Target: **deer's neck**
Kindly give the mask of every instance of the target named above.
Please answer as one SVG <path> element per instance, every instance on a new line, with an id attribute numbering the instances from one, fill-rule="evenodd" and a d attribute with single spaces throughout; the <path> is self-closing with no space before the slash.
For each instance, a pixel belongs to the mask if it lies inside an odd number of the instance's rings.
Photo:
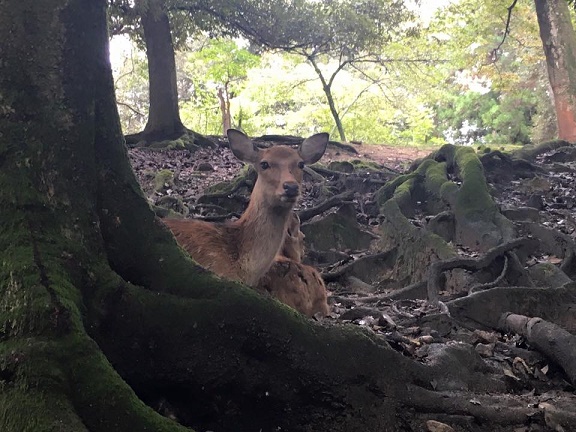
<path id="1" fill-rule="evenodd" d="M 284 241 L 286 227 L 292 208 L 271 208 L 256 200 L 252 200 L 243 215 L 235 224 L 239 229 L 239 258 L 240 264 L 246 276 L 244 282 L 253 287 L 270 268 Z"/>

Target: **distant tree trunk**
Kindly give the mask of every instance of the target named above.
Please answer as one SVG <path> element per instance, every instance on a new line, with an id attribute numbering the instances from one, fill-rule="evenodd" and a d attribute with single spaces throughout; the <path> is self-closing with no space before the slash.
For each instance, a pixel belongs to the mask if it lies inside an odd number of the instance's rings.
<path id="1" fill-rule="evenodd" d="M 333 118 L 340 137 L 341 141 L 346 141 L 345 133 L 340 116 L 336 107 L 334 99 L 331 90 L 332 79 L 335 77 L 335 74 L 333 75 L 331 80 L 327 81 L 315 60 L 313 56 L 307 56 L 308 60 L 311 64 L 316 72 L 322 84 L 323 90 L 327 99 L 328 105 Z M 341 70 L 340 67 L 336 73 Z"/>
<path id="2" fill-rule="evenodd" d="M 217 94 L 218 96 L 220 107 L 222 119 L 222 123 L 223 135 L 226 135 L 227 130 L 232 127 L 230 107 L 230 99 L 227 82 L 224 87 L 220 87 Z"/>
<path id="3" fill-rule="evenodd" d="M 146 9 L 141 13 L 141 21 L 144 32 L 149 75 L 149 95 L 150 101 L 148 121 L 143 132 L 144 137 L 150 141 L 155 141 L 178 138 L 186 131 L 180 119 L 178 103 L 178 96 L 174 50 L 168 15 L 163 8 L 163 2 L 158 0 L 149 0 Z"/>
<path id="4" fill-rule="evenodd" d="M 547 62 L 547 67 L 549 79 L 553 93 L 558 127 L 558 138 L 572 142 L 576 142 L 576 35 L 572 25 L 568 6 L 565 0 L 535 0 L 536 11 L 540 30 L 540 34 Z"/>

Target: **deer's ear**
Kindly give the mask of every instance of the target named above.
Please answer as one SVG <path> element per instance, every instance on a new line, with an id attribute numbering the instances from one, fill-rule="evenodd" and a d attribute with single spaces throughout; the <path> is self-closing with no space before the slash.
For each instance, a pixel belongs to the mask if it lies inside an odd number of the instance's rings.
<path id="1" fill-rule="evenodd" d="M 242 161 L 250 163 L 256 163 L 259 159 L 259 150 L 249 138 L 243 133 L 237 130 L 233 129 L 228 129 L 227 132 L 230 148 L 235 156 Z"/>
<path id="2" fill-rule="evenodd" d="M 325 151 L 328 143 L 329 137 L 328 133 L 320 133 L 312 136 L 304 140 L 299 149 L 298 152 L 306 164 L 311 164 L 317 162 L 321 158 Z"/>

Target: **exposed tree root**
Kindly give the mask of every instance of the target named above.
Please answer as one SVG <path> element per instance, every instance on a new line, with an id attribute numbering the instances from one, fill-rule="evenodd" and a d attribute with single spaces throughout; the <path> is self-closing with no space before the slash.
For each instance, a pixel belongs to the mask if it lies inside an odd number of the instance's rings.
<path id="1" fill-rule="evenodd" d="M 519 426 L 527 424 L 531 418 L 537 414 L 539 410 L 529 406 L 520 406 L 515 398 L 504 396 L 489 396 L 482 394 L 476 394 L 453 392 L 435 392 L 420 388 L 409 386 L 408 391 L 411 405 L 422 411 L 430 413 L 430 418 L 434 418 L 437 413 L 462 416 L 469 416 L 474 418 L 476 423 L 487 423 L 496 426 Z"/>
<path id="2" fill-rule="evenodd" d="M 150 147 L 149 146 L 160 148 L 172 146 L 189 148 L 194 150 L 200 147 L 214 147 L 215 144 L 209 139 L 200 134 L 182 126 L 181 128 L 168 134 L 159 131 L 150 133 L 145 131 L 125 136 L 126 144 L 133 147 L 138 146 Z"/>
<path id="3" fill-rule="evenodd" d="M 346 191 L 346 192 L 333 196 L 314 207 L 307 209 L 301 210 L 297 213 L 301 221 L 304 222 L 319 214 L 323 213 L 331 208 L 339 206 L 345 203 L 350 203 L 354 196 L 354 193 L 350 191 Z"/>
<path id="4" fill-rule="evenodd" d="M 498 287 L 476 293 L 469 296 L 447 302 L 451 314 L 454 318 L 471 326 L 493 329 L 499 328 L 499 324 L 501 315 L 508 312 L 529 316 L 537 316 L 561 326 L 571 332 L 576 332 L 576 317 L 574 310 L 576 303 L 576 283 L 572 283 L 556 288 L 519 287 Z"/>
<path id="5" fill-rule="evenodd" d="M 366 255 L 361 257 L 356 260 L 351 261 L 346 264 L 338 269 L 332 272 L 322 274 L 322 278 L 323 278 L 325 282 L 332 282 L 351 274 L 354 267 L 361 265 L 366 262 L 370 262 L 372 263 L 376 261 L 383 262 L 387 261 L 395 256 L 397 250 L 393 249 L 388 251 L 370 255 Z"/>
<path id="6" fill-rule="evenodd" d="M 557 325 L 539 318 L 532 318 L 522 315 L 508 313 L 501 316 L 499 328 L 505 331 L 510 331 L 522 335 L 530 345 L 559 365 L 565 372 L 570 382 L 576 386 L 576 363 L 574 360 L 576 357 L 576 336 Z"/>
<path id="7" fill-rule="evenodd" d="M 532 248 L 536 246 L 537 241 L 529 238 L 519 238 L 497 246 L 491 249 L 482 257 L 477 259 L 473 258 L 455 258 L 441 261 L 437 261 L 431 264 L 428 271 L 428 280 L 427 284 L 428 294 L 428 300 L 434 303 L 438 302 L 439 292 L 441 289 L 443 272 L 459 268 L 470 270 L 479 270 L 491 265 L 495 259 L 514 249 L 521 248 Z"/>

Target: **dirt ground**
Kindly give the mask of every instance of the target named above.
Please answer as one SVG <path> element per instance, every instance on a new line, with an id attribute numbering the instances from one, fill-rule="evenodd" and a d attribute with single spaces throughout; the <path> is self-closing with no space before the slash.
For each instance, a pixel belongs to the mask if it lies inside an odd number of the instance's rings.
<path id="1" fill-rule="evenodd" d="M 408 164 L 415 160 L 426 156 L 433 150 L 429 149 L 424 149 L 416 147 L 409 147 L 382 145 L 358 145 L 350 144 L 350 146 L 356 150 L 358 158 L 369 160 L 393 169 L 399 168 Z M 352 153 L 332 148 L 329 148 L 325 157 L 332 160 L 348 160 L 355 157 Z"/>

